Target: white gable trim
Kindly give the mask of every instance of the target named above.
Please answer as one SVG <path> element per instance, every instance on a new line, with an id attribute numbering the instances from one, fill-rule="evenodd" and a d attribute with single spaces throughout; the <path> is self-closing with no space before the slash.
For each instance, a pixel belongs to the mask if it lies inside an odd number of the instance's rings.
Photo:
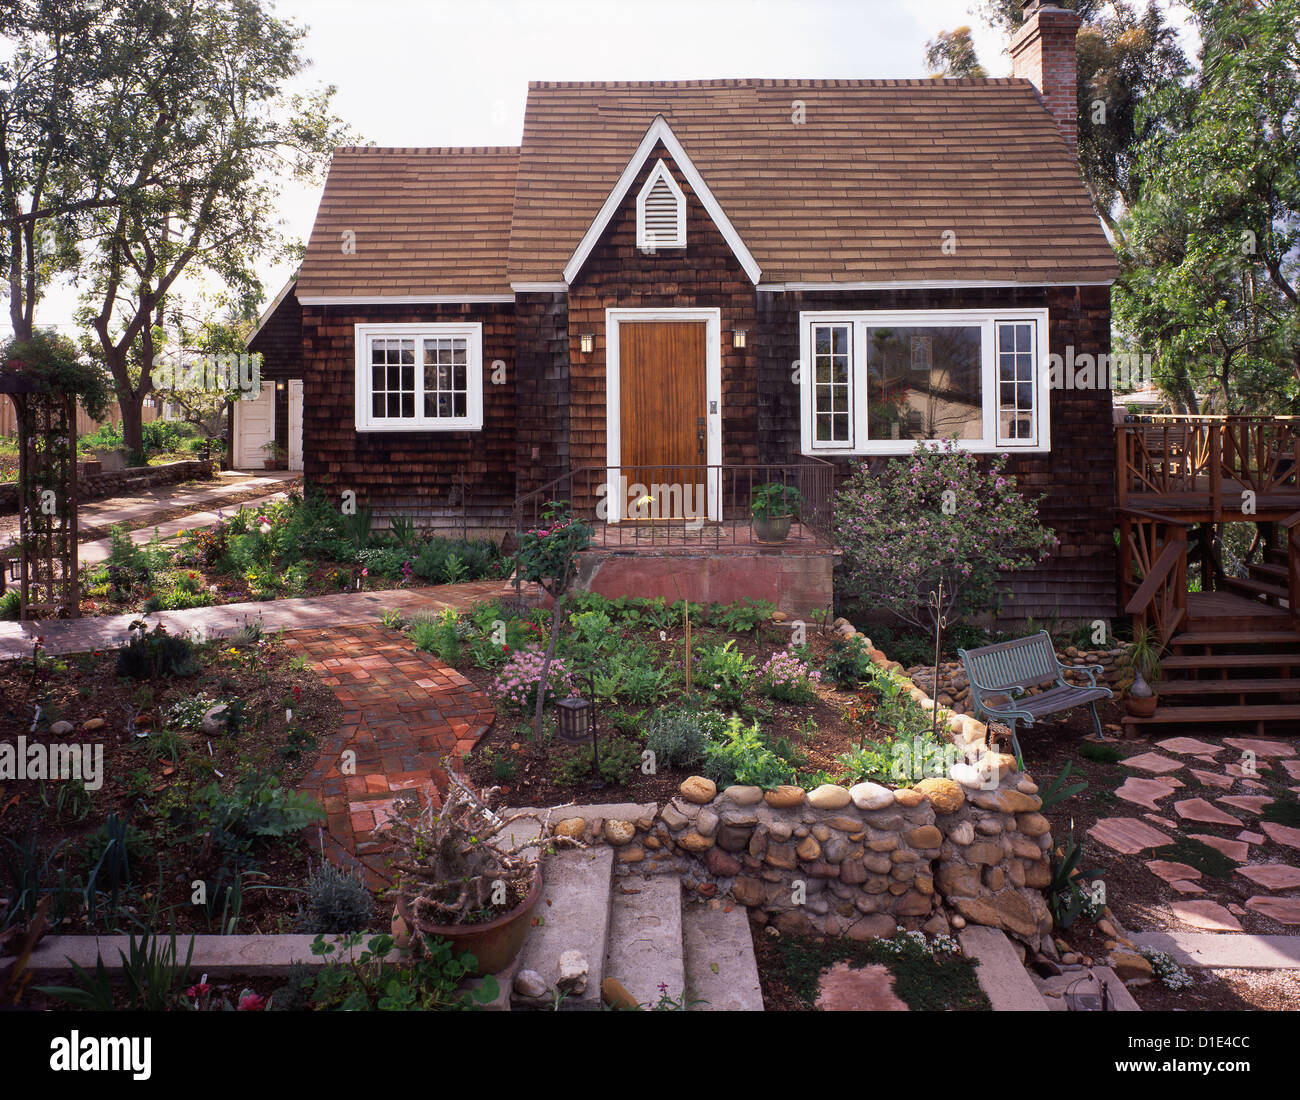
<path id="1" fill-rule="evenodd" d="M 296 270 L 289 278 L 275 297 L 266 308 L 258 320 L 257 326 L 245 342 L 245 348 L 253 341 L 266 325 L 276 310 L 296 285 L 298 274 Z"/>
<path id="2" fill-rule="evenodd" d="M 1092 282 L 1088 281 L 1077 281 L 1060 282 L 1037 280 L 1028 281 L 936 279 L 931 280 L 889 281 L 761 283 L 755 288 L 759 291 L 776 293 L 806 291 L 904 290 L 915 289 L 957 289 L 1084 286 L 1113 286 L 1113 280 Z"/>
<path id="3" fill-rule="evenodd" d="M 656 117 L 564 269 L 564 281 L 571 285 L 608 224 L 628 193 L 638 172 L 658 141 L 662 141 L 676 164 L 705 208 L 752 282 L 757 284 L 761 275 L 760 268 L 667 123 L 661 115 Z"/>
<path id="4" fill-rule="evenodd" d="M 357 296 L 299 296 L 299 304 L 319 306 L 352 305 L 417 304 L 459 304 L 508 303 L 514 301 L 514 293 L 508 294 L 482 294 L 478 295 L 448 294 Z"/>
<path id="5" fill-rule="evenodd" d="M 637 247 L 646 250 L 661 248 L 684 248 L 686 244 L 686 203 L 684 194 L 672 176 L 665 161 L 660 158 L 638 194 L 636 206 L 637 222 Z M 667 187 L 675 202 L 675 231 L 671 239 L 660 239 L 648 229 L 646 214 L 646 202 L 649 195 L 661 181 Z"/>

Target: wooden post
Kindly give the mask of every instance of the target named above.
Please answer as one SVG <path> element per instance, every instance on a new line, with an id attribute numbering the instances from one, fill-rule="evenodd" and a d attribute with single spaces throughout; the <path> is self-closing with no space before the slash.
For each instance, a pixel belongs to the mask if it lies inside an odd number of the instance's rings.
<path id="1" fill-rule="evenodd" d="M 1120 508 L 1128 507 L 1128 482 L 1129 478 L 1128 459 L 1128 447 L 1127 442 L 1129 434 L 1128 426 L 1121 424 L 1116 426 L 1116 468 L 1118 481 L 1117 490 L 1117 503 Z"/>
<path id="2" fill-rule="evenodd" d="M 1210 501 L 1212 513 L 1216 524 L 1220 518 L 1222 513 L 1222 433 L 1226 428 L 1226 424 L 1211 422 L 1209 426 L 1210 438 Z"/>

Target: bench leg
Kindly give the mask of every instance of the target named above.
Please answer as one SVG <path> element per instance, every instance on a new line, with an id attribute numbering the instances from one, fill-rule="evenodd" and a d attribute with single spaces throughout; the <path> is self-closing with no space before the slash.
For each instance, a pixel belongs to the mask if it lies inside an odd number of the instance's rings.
<path id="1" fill-rule="evenodd" d="M 1089 704 L 1090 710 L 1094 724 L 1094 729 L 1096 736 L 1100 739 L 1102 736 L 1102 728 L 1096 708 L 1095 702 Z"/>

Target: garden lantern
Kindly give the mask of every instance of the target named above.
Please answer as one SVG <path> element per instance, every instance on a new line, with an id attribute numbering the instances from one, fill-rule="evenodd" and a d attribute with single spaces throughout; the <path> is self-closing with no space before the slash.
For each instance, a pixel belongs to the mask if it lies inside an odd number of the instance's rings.
<path id="1" fill-rule="evenodd" d="M 599 789 L 605 785 L 600 777 L 597 735 L 596 710 L 594 702 L 579 695 L 556 701 L 558 735 L 562 741 L 571 744 L 584 744 L 589 741 L 593 749 L 592 788 Z M 594 681 L 587 676 L 588 693 L 593 701 L 595 697 Z"/>

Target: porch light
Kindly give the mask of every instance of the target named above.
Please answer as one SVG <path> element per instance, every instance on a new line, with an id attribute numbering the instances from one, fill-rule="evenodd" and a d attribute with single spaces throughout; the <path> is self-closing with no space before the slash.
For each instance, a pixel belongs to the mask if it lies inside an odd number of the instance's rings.
<path id="1" fill-rule="evenodd" d="M 286 386 L 286 382 L 283 380 L 277 380 L 275 387 L 277 393 L 284 393 Z"/>
<path id="2" fill-rule="evenodd" d="M 747 345 L 747 330 L 741 329 L 737 329 L 732 331 L 733 339 L 733 347 L 737 349 L 744 349 Z"/>
<path id="3" fill-rule="evenodd" d="M 582 354 L 591 354 L 594 350 L 594 333 L 582 333 L 579 335 L 580 345 L 580 350 Z"/>

